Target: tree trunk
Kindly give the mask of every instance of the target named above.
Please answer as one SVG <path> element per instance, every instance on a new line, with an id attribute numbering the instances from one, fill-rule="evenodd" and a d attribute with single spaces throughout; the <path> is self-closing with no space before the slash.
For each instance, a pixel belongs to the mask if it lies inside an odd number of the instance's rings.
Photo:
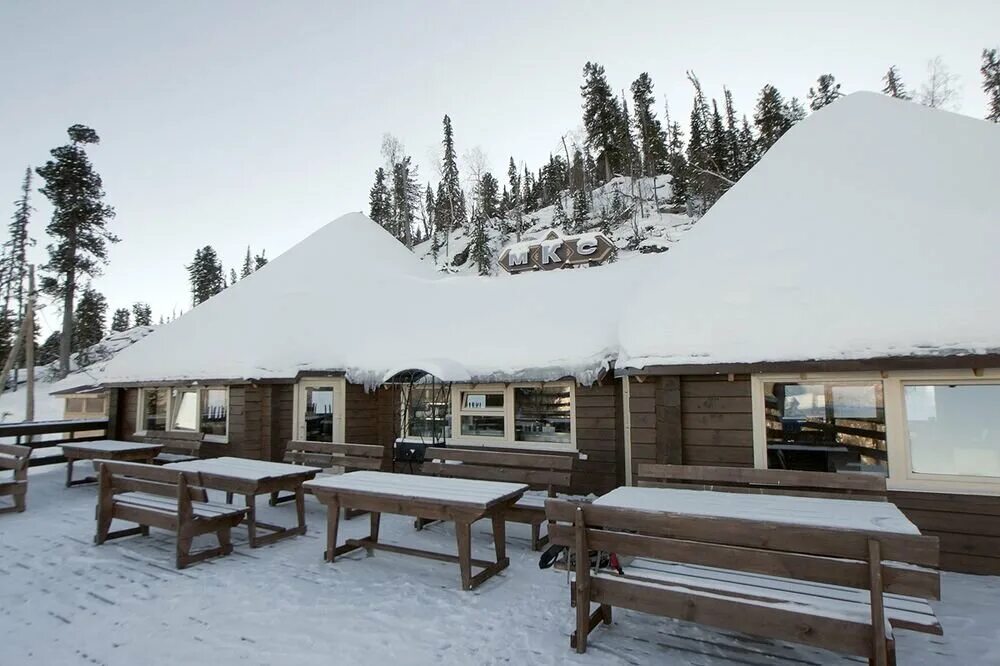
<path id="1" fill-rule="evenodd" d="M 25 344 L 25 364 L 27 373 L 26 386 L 26 402 L 25 421 L 30 422 L 34 420 L 34 392 L 35 388 L 34 381 L 35 362 L 34 333 L 35 280 L 33 264 L 28 269 L 28 294 L 25 317 L 25 329 L 26 333 Z"/>
<path id="2" fill-rule="evenodd" d="M 63 322 L 60 343 L 59 374 L 61 378 L 69 374 L 73 327 L 73 306 L 75 287 L 75 270 L 70 269 L 66 275 L 65 291 L 63 305 Z"/>

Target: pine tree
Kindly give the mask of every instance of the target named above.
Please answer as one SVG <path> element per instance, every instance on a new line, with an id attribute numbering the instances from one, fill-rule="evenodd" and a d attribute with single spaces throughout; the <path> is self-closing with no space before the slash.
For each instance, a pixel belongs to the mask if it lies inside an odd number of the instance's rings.
<path id="1" fill-rule="evenodd" d="M 60 347 L 62 336 L 60 331 L 54 331 L 38 349 L 36 361 L 38 365 L 43 366 L 59 361 Z"/>
<path id="2" fill-rule="evenodd" d="M 587 137 L 586 142 L 588 147 L 595 151 L 603 167 L 605 182 L 611 179 L 614 172 L 623 172 L 627 155 L 622 140 L 625 121 L 622 110 L 619 106 L 606 79 L 604 68 L 596 63 L 587 62 L 584 67 L 584 83 L 581 87 L 583 102 L 583 122 Z"/>
<path id="3" fill-rule="evenodd" d="M 708 147 L 709 151 L 711 171 L 723 176 L 729 173 L 730 167 L 729 157 L 730 153 L 730 139 L 725 127 L 715 99 L 713 99 L 711 119 L 709 129 Z M 716 177 L 716 181 L 721 180 Z"/>
<path id="4" fill-rule="evenodd" d="M 982 65 L 980 71 L 983 77 L 982 87 L 988 98 L 988 109 L 985 119 L 1000 124 L 1000 60 L 997 49 L 984 49 L 982 53 Z"/>
<path id="5" fill-rule="evenodd" d="M 147 303 L 137 302 L 132 305 L 132 313 L 134 317 L 135 326 L 152 326 L 152 317 L 151 308 Z"/>
<path id="6" fill-rule="evenodd" d="M 759 157 L 756 149 L 757 147 L 756 140 L 747 117 L 744 115 L 742 120 L 737 139 L 738 161 L 740 168 L 739 178 L 746 174 L 756 163 Z"/>
<path id="7" fill-rule="evenodd" d="M 225 280 L 221 263 L 218 258 L 216 251 L 209 245 L 196 251 L 193 262 L 187 267 L 191 288 L 193 305 L 196 306 L 218 293 L 224 288 Z"/>
<path id="8" fill-rule="evenodd" d="M 385 170 L 380 166 L 375 172 L 375 182 L 370 191 L 369 201 L 370 211 L 370 218 L 375 222 L 384 228 L 389 228 L 391 216 L 391 200 L 389 191 L 386 182 Z"/>
<path id="9" fill-rule="evenodd" d="M 571 221 L 566 213 L 562 203 L 562 197 L 557 197 L 554 207 L 553 222 L 553 226 L 558 227 L 568 234 L 573 232 L 573 226 Z"/>
<path id="10" fill-rule="evenodd" d="M 642 159 L 632 131 L 632 121 L 626 97 L 623 90 L 621 101 L 621 110 L 618 134 L 619 138 L 618 145 L 622 147 L 623 153 L 623 171 L 632 178 L 639 178 L 642 174 Z"/>
<path id="11" fill-rule="evenodd" d="M 735 182 L 748 170 L 748 165 L 744 160 L 745 156 L 740 145 L 740 131 L 731 91 L 724 87 L 725 113 L 725 149 L 727 164 L 726 176 Z"/>
<path id="12" fill-rule="evenodd" d="M 268 263 L 268 259 L 266 257 L 266 250 L 262 250 L 261 253 L 254 256 L 254 271 L 260 270 L 262 268 Z"/>
<path id="13" fill-rule="evenodd" d="M 128 330 L 130 327 L 130 318 L 131 314 L 128 308 L 119 308 L 115 310 L 112 318 L 111 329 L 112 332 L 122 332 Z"/>
<path id="14" fill-rule="evenodd" d="M 653 84 L 648 74 L 644 71 L 632 84 L 631 89 L 633 97 L 633 102 L 636 126 L 639 138 L 643 172 L 647 176 L 654 176 L 668 171 L 667 135 L 654 111 L 655 99 L 653 92 Z"/>
<path id="15" fill-rule="evenodd" d="M 35 171 L 47 183 L 40 190 L 49 200 L 53 209 L 52 219 L 46 230 L 53 242 L 48 245 L 49 262 L 41 268 L 48 274 L 43 277 L 41 287 L 48 294 L 62 299 L 63 319 L 63 333 L 60 345 L 59 374 L 64 377 L 69 370 L 73 324 L 74 303 L 78 280 L 83 276 L 98 276 L 101 266 L 108 261 L 108 244 L 118 242 L 118 238 L 107 230 L 106 223 L 114 217 L 114 208 L 105 204 L 102 180 L 91 165 L 84 146 L 99 143 L 99 137 L 93 129 L 80 125 L 74 125 L 67 129 L 71 143 L 51 150 L 52 159 Z"/>
<path id="16" fill-rule="evenodd" d="M 479 187 L 480 191 L 480 204 L 483 217 L 488 220 L 496 219 L 499 217 L 498 182 L 490 172 L 486 172 L 481 179 Z"/>
<path id="17" fill-rule="evenodd" d="M 102 340 L 105 334 L 105 323 L 107 308 L 105 297 L 88 285 L 83 290 L 74 317 L 73 334 L 73 351 L 78 353 L 85 351 Z M 78 358 L 81 366 L 89 364 L 87 358 Z"/>
<path id="18" fill-rule="evenodd" d="M 762 156 L 792 125 L 787 115 L 783 98 L 779 92 L 774 86 L 768 84 L 763 87 L 759 96 L 754 116 L 754 122 L 757 132 L 757 153 Z"/>
<path id="19" fill-rule="evenodd" d="M 807 117 L 807 112 L 804 106 L 798 98 L 793 96 L 784 106 L 784 112 L 789 128 Z"/>
<path id="20" fill-rule="evenodd" d="M 816 89 L 810 87 L 807 97 L 810 101 L 810 106 L 811 110 L 816 111 L 831 103 L 844 95 L 840 91 L 840 84 L 835 83 L 835 77 L 831 74 L 823 74 L 818 77 Z"/>
<path id="21" fill-rule="evenodd" d="M 444 153 L 442 163 L 442 179 L 439 185 L 436 207 L 436 216 L 443 233 L 448 234 L 466 224 L 465 196 L 461 188 L 460 178 L 454 142 L 453 128 L 449 115 L 444 115 L 443 124 L 444 137 L 442 143 L 444 147 Z"/>
<path id="22" fill-rule="evenodd" d="M 574 193 L 573 202 L 573 209 L 572 228 L 574 232 L 582 232 L 589 228 L 591 219 L 590 210 L 590 200 L 585 191 L 581 188 Z"/>
<path id="23" fill-rule="evenodd" d="M 229 286 L 235 285 L 239 278 L 238 277 L 235 268 L 230 268 L 230 275 Z"/>
<path id="24" fill-rule="evenodd" d="M 521 182 L 517 168 L 511 155 L 508 165 L 508 182 L 510 187 L 509 194 L 508 219 L 510 220 L 509 227 L 513 232 L 518 243 L 524 230 L 523 220 L 525 210 L 522 195 Z"/>
<path id="25" fill-rule="evenodd" d="M 911 95 L 907 92 L 895 65 L 891 65 L 883 79 L 885 85 L 882 90 L 883 93 L 895 98 L 907 100 L 911 99 Z"/>
<path id="26" fill-rule="evenodd" d="M 684 151 L 683 131 L 679 123 L 670 121 L 669 106 L 665 105 L 665 121 L 667 129 L 668 173 L 670 177 L 671 194 L 667 204 L 676 208 L 687 205 L 687 187 L 688 169 Z"/>
<path id="27" fill-rule="evenodd" d="M 477 267 L 479 276 L 491 275 L 492 254 L 489 245 L 489 240 L 487 230 L 487 219 L 481 209 L 473 208 L 470 222 L 471 226 L 471 236 L 469 248 L 469 256 L 471 260 Z"/>
<path id="28" fill-rule="evenodd" d="M 239 278 L 245 278 L 253 272 L 253 267 L 250 247 L 248 245 L 242 266 Z M 235 279 L 231 281 L 235 283 Z"/>
<path id="29" fill-rule="evenodd" d="M 23 194 L 15 203 L 15 212 L 9 225 L 9 240 L 4 244 L 5 253 L 0 270 L 4 299 L 0 316 L 0 358 L 6 359 L 13 343 L 15 332 L 20 329 L 25 313 L 27 290 L 28 263 L 26 255 L 28 247 L 33 246 L 35 242 L 29 235 L 28 227 L 33 209 L 30 204 L 32 173 L 31 168 L 27 166 L 21 188 Z M 13 368 L 14 377 L 18 374 L 20 356 L 16 356 Z M 10 303 L 13 299 L 13 311 Z"/>
<path id="30" fill-rule="evenodd" d="M 419 204 L 421 194 L 417 177 L 416 167 L 412 166 L 410 156 L 403 156 L 393 166 L 393 173 L 391 205 L 392 228 L 397 239 L 409 249 L 413 248 L 413 239 L 412 235 L 414 220 Z"/>

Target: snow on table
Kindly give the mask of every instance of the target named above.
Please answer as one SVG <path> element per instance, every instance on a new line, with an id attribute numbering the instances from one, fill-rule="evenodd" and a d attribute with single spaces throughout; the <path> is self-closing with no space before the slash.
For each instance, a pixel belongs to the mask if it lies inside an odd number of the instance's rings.
<path id="1" fill-rule="evenodd" d="M 306 482 L 304 486 L 310 489 L 330 489 L 375 494 L 396 498 L 429 500 L 451 504 L 461 504 L 485 507 L 521 494 L 529 488 L 524 484 L 512 483 L 370 471 L 357 471 L 339 475 L 330 476 Z"/>
<path id="2" fill-rule="evenodd" d="M 65 447 L 81 451 L 91 452 L 95 454 L 155 450 L 161 449 L 162 445 L 113 440 L 97 440 L 86 442 L 68 442 L 64 444 Z"/>
<path id="3" fill-rule="evenodd" d="M 219 457 L 214 458 L 186 461 L 168 464 L 163 467 L 184 471 L 205 473 L 244 480 L 257 481 L 267 478 L 308 474 L 321 472 L 322 468 L 233 457 Z"/>
<path id="4" fill-rule="evenodd" d="M 594 501 L 595 505 L 648 511 L 665 512 L 717 518 L 764 521 L 794 525 L 918 535 L 919 531 L 894 504 L 887 502 L 739 493 L 664 488 L 620 487 Z"/>

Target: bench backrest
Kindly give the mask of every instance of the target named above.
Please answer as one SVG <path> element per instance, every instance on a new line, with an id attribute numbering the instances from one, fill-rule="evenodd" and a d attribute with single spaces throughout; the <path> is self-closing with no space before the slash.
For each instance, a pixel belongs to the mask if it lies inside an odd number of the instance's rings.
<path id="1" fill-rule="evenodd" d="M 12 470 L 14 481 L 27 481 L 27 471 L 31 450 L 29 447 L 11 444 L 0 444 L 0 470 Z"/>
<path id="2" fill-rule="evenodd" d="M 425 453 L 425 461 L 422 465 L 423 473 L 432 475 L 483 480 L 523 483 L 535 488 L 545 489 L 554 497 L 556 487 L 570 487 L 573 458 L 567 455 L 515 453 L 454 448 L 428 448 Z"/>
<path id="3" fill-rule="evenodd" d="M 550 498 L 546 503 L 546 517 L 550 522 L 549 532 L 551 543 L 576 549 L 581 542 L 584 549 L 782 577 L 871 590 L 876 571 L 880 574 L 882 591 L 930 599 L 940 599 L 940 581 L 938 572 L 939 546 L 937 537 L 839 529 L 646 511 L 580 504 Z"/>
<path id="4" fill-rule="evenodd" d="M 745 493 L 774 494 L 838 498 L 847 498 L 861 500 L 886 501 L 886 479 L 880 475 L 856 472 L 838 473 L 689 465 L 639 464 L 637 479 L 639 486 L 695 489 Z"/>
<path id="5" fill-rule="evenodd" d="M 115 493 L 139 492 L 177 499 L 179 510 L 192 501 L 207 501 L 207 490 L 202 486 L 199 473 L 179 470 L 149 464 L 109 461 L 99 461 L 99 502 L 108 502 Z"/>
<path id="6" fill-rule="evenodd" d="M 378 445 L 321 442 L 292 440 L 287 445 L 283 460 L 287 463 L 322 467 L 343 466 L 347 471 L 356 470 L 366 470 L 381 471 L 384 466 L 385 448 Z"/>
<path id="7" fill-rule="evenodd" d="M 204 434 L 200 432 L 157 431 L 148 433 L 142 438 L 145 443 L 162 445 L 164 452 L 186 454 L 200 457 Z"/>

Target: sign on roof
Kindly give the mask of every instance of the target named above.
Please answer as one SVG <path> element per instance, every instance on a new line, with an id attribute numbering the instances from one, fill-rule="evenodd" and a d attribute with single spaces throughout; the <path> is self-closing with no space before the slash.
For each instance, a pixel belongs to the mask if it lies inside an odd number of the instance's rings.
<path id="1" fill-rule="evenodd" d="M 608 238 L 600 233 L 589 233 L 570 236 L 562 236 L 551 230 L 543 240 L 527 243 L 520 243 L 507 248 L 500 254 L 499 261 L 501 268 L 512 274 L 526 271 L 555 269 L 590 264 L 595 265 L 605 263 L 613 253 L 614 246 Z"/>

